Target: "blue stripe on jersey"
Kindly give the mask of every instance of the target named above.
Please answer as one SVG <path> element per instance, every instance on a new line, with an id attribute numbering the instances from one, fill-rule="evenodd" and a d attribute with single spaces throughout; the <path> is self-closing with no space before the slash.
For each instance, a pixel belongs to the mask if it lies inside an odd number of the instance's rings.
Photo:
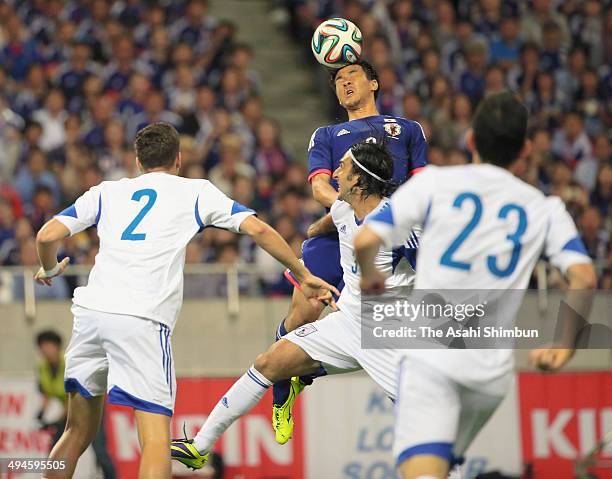
<path id="1" fill-rule="evenodd" d="M 390 204 L 386 203 L 377 213 L 369 217 L 369 220 L 382 222 L 390 225 L 394 225 L 394 220 L 393 215 Z"/>
<path id="2" fill-rule="evenodd" d="M 196 221 L 199 227 L 199 232 L 201 232 L 205 227 L 205 226 L 200 216 L 199 211 L 199 196 L 198 196 L 195 203 L 194 213 Z"/>
<path id="3" fill-rule="evenodd" d="M 162 324 L 160 324 L 159 327 L 159 334 L 160 346 L 162 354 L 162 365 L 164 372 L 167 377 L 166 370 L 166 353 L 164 345 L 163 334 L 164 328 Z"/>
<path id="4" fill-rule="evenodd" d="M 406 251 L 406 249 L 403 245 L 399 248 L 393 249 L 392 252 L 392 272 L 394 273 L 397 266 L 401 260 L 405 255 Z"/>
<path id="5" fill-rule="evenodd" d="M 69 206 L 59 213 L 58 212 L 58 216 L 67 216 L 71 217 L 78 218 L 78 216 L 76 208 L 74 204 L 70 206 Z"/>
<path id="6" fill-rule="evenodd" d="M 233 215 L 238 213 L 247 212 L 254 213 L 256 212 L 252 209 L 248 208 L 241 204 L 235 201 L 234 200 L 231 211 L 231 215 Z"/>
<path id="7" fill-rule="evenodd" d="M 412 268 L 416 271 L 416 260 L 418 248 L 417 250 L 416 248 L 412 249 L 406 248 L 404 252 L 404 256 L 408 261 Z"/>
<path id="8" fill-rule="evenodd" d="M 429 218 L 432 204 L 431 199 L 428 204 L 426 209 L 422 226 L 423 230 L 425 228 Z"/>
<path id="9" fill-rule="evenodd" d="M 562 251 L 572 251 L 588 256 L 588 253 L 580 237 L 577 236 L 570 240 L 563 246 Z"/>
<path id="10" fill-rule="evenodd" d="M 98 205 L 98 210 L 95 221 L 95 225 L 97 226 L 99 222 L 101 216 L 102 208 L 102 200 L 101 195 L 100 193 Z"/>
<path id="11" fill-rule="evenodd" d="M 170 393 L 172 396 L 172 360 L 170 344 L 170 338 L 169 340 L 170 332 L 168 326 L 165 326 L 166 332 L 166 349 L 167 365 L 166 369 L 167 373 L 167 383 L 170 388 Z"/>

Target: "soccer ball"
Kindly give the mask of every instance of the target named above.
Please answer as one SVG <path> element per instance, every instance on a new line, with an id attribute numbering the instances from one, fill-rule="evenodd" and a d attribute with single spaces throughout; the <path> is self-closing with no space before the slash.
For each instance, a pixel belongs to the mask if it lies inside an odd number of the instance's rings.
<path id="1" fill-rule="evenodd" d="M 362 36 L 361 32 L 357 26 L 348 20 L 341 18 L 332 18 L 325 21 L 318 26 L 313 35 L 311 45 L 313 53 L 317 61 L 328 68 L 337 69 L 344 67 L 348 64 L 357 62 L 361 56 L 362 46 Z"/>

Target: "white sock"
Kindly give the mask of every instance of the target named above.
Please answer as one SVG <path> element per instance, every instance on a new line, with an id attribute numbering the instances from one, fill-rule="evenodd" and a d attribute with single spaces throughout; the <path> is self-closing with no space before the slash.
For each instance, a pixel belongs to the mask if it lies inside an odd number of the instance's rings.
<path id="1" fill-rule="evenodd" d="M 247 372 L 233 384 L 222 399 L 218 402 L 197 434 L 194 439 L 194 445 L 202 455 L 211 451 L 215 443 L 225 430 L 236 420 L 252 409 L 262 398 L 267 390 L 273 383 L 267 379 L 252 366 Z"/>

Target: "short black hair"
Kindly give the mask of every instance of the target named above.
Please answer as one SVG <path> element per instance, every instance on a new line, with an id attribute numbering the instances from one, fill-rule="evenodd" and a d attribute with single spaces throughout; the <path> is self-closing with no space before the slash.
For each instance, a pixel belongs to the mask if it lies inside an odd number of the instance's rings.
<path id="1" fill-rule="evenodd" d="M 473 131 L 477 151 L 483 161 L 505 168 L 511 165 L 517 158 L 524 144 L 526 136 L 528 115 L 526 107 L 522 104 L 514 94 L 508 91 L 491 95 L 481 102 L 476 111 L 473 122 Z"/>
<path id="2" fill-rule="evenodd" d="M 45 330 L 41 332 L 36 336 L 36 344 L 40 347 L 42 343 L 49 342 L 56 344 L 60 348 L 62 344 L 62 339 L 60 335 L 56 331 L 52 330 Z"/>
<path id="3" fill-rule="evenodd" d="M 352 146 L 351 151 L 354 156 L 361 165 L 384 181 L 379 180 L 363 169 L 353 161 L 352 166 L 352 174 L 358 175 L 358 180 L 356 186 L 362 190 L 362 194 L 366 197 L 373 195 L 384 197 L 388 196 L 396 189 L 396 185 L 392 182 L 394 162 L 392 158 L 384 144 L 362 141 Z"/>
<path id="4" fill-rule="evenodd" d="M 169 168 L 173 165 L 179 151 L 179 135 L 176 129 L 168 123 L 158 122 L 147 126 L 139 131 L 136 136 L 134 144 L 137 157 L 140 163 L 145 170 L 161 167 Z"/>
<path id="5" fill-rule="evenodd" d="M 375 99 L 377 100 L 380 89 L 380 82 L 378 73 L 374 66 L 368 62 L 364 60 L 360 60 L 354 63 L 350 63 L 338 69 L 330 70 L 330 83 L 331 87 L 335 90 L 335 79 L 339 71 L 347 67 L 351 66 L 356 65 L 360 66 L 363 70 L 366 76 L 369 81 L 376 80 L 378 83 L 378 87 L 374 94 Z"/>

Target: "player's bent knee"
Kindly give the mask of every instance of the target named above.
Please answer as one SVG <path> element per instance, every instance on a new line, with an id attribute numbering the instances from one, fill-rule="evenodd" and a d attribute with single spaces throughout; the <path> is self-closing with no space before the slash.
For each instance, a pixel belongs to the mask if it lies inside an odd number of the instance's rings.
<path id="1" fill-rule="evenodd" d="M 271 366 L 269 358 L 270 352 L 264 352 L 266 353 L 259 354 L 256 358 L 254 364 L 256 370 L 267 378 L 269 378 L 268 374 L 270 373 L 269 369 Z"/>

